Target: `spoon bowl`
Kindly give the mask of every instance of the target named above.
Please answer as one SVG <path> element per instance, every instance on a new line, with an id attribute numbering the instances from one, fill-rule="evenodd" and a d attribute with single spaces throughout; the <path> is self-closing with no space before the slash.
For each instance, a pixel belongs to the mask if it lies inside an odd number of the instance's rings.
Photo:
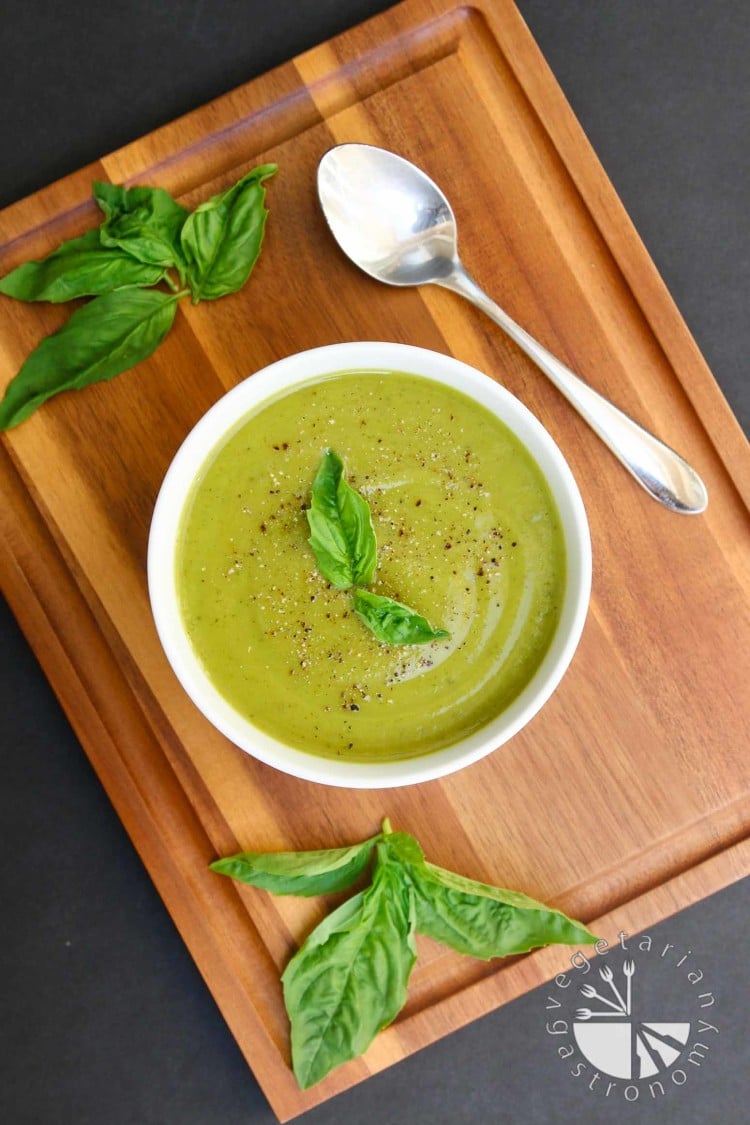
<path id="1" fill-rule="evenodd" d="M 707 492 L 699 475 L 683 458 L 577 376 L 511 318 L 468 275 L 458 255 L 456 221 L 450 205 L 440 188 L 420 169 L 395 153 L 367 144 L 343 144 L 325 152 L 318 166 L 318 193 L 322 210 L 334 237 L 345 254 L 371 278 L 395 286 L 437 284 L 467 298 L 500 326 L 549 378 L 650 496 L 676 513 L 700 514 L 707 505 Z"/>
<path id="2" fill-rule="evenodd" d="M 348 144 L 330 150 L 319 163 L 318 192 L 325 216 L 334 237 L 347 256 L 374 279 L 396 286 L 410 286 L 430 283 L 453 273 L 457 259 L 457 231 L 455 217 L 448 201 L 426 174 L 402 158 L 372 146 Z"/>

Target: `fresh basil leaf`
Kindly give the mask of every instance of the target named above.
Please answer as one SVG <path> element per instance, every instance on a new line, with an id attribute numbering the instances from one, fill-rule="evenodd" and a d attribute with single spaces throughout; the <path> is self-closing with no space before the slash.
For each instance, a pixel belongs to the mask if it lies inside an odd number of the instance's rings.
<path id="1" fill-rule="evenodd" d="M 0 406 L 0 429 L 6 429 L 23 421 L 47 399 L 60 391 L 81 388 L 98 381 L 110 379 L 148 357 L 164 338 L 173 321 L 178 295 L 166 294 L 157 290 L 123 289 L 96 298 L 74 312 L 60 330 L 44 339 L 26 360 L 7 388 Z"/>
<path id="2" fill-rule="evenodd" d="M 277 171 L 277 165 L 269 164 L 255 168 L 225 192 L 216 195 L 196 208 L 186 220 L 181 232 L 181 247 L 188 266 L 188 280 L 195 303 L 203 299 L 216 299 L 239 290 L 247 280 L 260 252 L 268 212 L 264 206 L 265 192 L 262 183 Z"/>
<path id="3" fill-rule="evenodd" d="M 463 953 L 481 959 L 486 959 L 524 953 L 534 948 L 551 944 L 579 944 L 596 942 L 596 938 L 586 927 L 561 913 L 521 894 L 477 882 L 426 862 L 411 868 L 415 894 L 416 926 L 418 931 Z"/>
<path id="4" fill-rule="evenodd" d="M 93 193 L 106 218 L 99 231 L 102 246 L 118 247 L 140 262 L 167 268 L 174 266 L 184 280 L 185 264 L 180 241 L 180 234 L 189 212 L 162 189 L 145 186 L 129 188 L 102 182 L 94 182 Z"/>
<path id="5" fill-rule="evenodd" d="M 344 589 L 371 581 L 376 565 L 376 540 L 369 506 L 366 500 L 349 485 L 344 476 L 344 467 L 340 457 L 331 450 L 326 450 L 312 487 L 311 506 L 306 512 L 311 534 L 310 541 L 321 574 L 336 587 Z"/>
<path id="6" fill-rule="evenodd" d="M 86 296 L 94 296 L 124 288 L 156 285 L 165 275 L 164 267 L 139 262 L 119 248 L 101 246 L 98 228 L 64 243 L 44 260 L 25 262 L 0 280 L 0 293 L 26 302 L 43 301 L 58 303 Z"/>
<path id="7" fill-rule="evenodd" d="M 353 593 L 355 612 L 381 642 L 389 644 L 423 644 L 451 636 L 445 629 L 434 629 L 426 619 L 407 606 L 388 597 L 357 588 Z"/>
<path id="8" fill-rule="evenodd" d="M 376 1034 L 393 1020 L 405 1003 L 407 982 L 416 957 L 414 934 L 415 916 L 412 886 L 403 877 L 400 867 L 389 860 L 378 844 L 378 861 L 371 887 L 353 897 L 322 921 L 287 965 L 282 978 L 285 1002 L 291 1025 L 293 1070 L 300 1086 L 305 1089 L 319 1081 L 336 1066 L 365 1052 Z"/>
<path id="9" fill-rule="evenodd" d="M 353 885 L 365 869 L 371 857 L 372 849 L 379 837 L 374 837 L 360 844 L 345 848 L 299 852 L 257 853 L 242 853 L 216 861 L 210 865 L 212 870 L 279 895 L 311 896 L 341 891 Z"/>

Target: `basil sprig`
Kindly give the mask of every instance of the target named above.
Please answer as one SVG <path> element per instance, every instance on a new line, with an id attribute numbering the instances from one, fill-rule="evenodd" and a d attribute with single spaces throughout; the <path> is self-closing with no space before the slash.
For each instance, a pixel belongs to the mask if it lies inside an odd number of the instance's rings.
<path id="1" fill-rule="evenodd" d="M 377 545 L 369 504 L 345 479 L 343 462 L 336 452 L 330 449 L 325 451 L 312 487 L 310 507 L 306 511 L 311 536 L 308 541 L 314 553 L 319 571 L 326 580 L 339 589 L 353 589 L 353 603 L 356 614 L 381 642 L 391 644 L 422 644 L 449 637 L 449 633 L 443 629 L 434 629 L 425 618 L 409 607 L 388 597 L 362 588 L 372 582 L 377 564 Z"/>
<path id="2" fill-rule="evenodd" d="M 391 1023 L 406 1002 L 408 979 L 416 958 L 415 933 L 420 932 L 462 953 L 485 959 L 522 953 L 549 944 L 588 944 L 598 940 L 584 925 L 522 894 L 481 883 L 428 863 L 416 838 L 405 832 L 393 833 L 386 818 L 380 834 L 352 847 L 309 852 L 243 853 L 211 864 L 212 870 L 278 894 L 314 894 L 347 889 L 357 882 L 375 853 L 372 882 L 329 914 L 310 934 L 288 964 L 282 976 L 285 1004 L 290 1021 L 293 1069 L 300 1087 L 307 1088 L 321 1080 L 335 1067 L 364 1053 L 379 1030 Z"/>
<path id="3" fill-rule="evenodd" d="M 0 279 L 0 293 L 24 301 L 62 302 L 83 297 L 96 298 L 74 312 L 62 328 L 41 342 L 8 385 L 0 407 L 0 430 L 19 424 L 51 395 L 111 378 L 147 358 L 161 342 L 173 322 L 178 299 L 190 293 L 194 303 L 234 293 L 247 281 L 260 253 L 266 218 L 264 181 L 276 172 L 276 165 L 264 165 L 249 172 L 231 188 L 198 207 L 192 214 L 161 188 L 93 183 L 93 194 L 105 217 L 99 228 L 62 244 L 44 260 L 24 263 Z M 170 292 L 151 288 L 163 282 Z"/>

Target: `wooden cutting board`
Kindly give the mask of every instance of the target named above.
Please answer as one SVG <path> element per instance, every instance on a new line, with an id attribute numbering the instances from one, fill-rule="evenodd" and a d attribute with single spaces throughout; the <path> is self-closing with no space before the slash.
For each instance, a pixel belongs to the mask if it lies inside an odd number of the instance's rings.
<path id="1" fill-rule="evenodd" d="M 89 192 L 93 178 L 161 185 L 193 206 L 262 161 L 277 161 L 281 171 L 269 185 L 270 223 L 261 263 L 243 292 L 214 304 L 180 305 L 174 329 L 152 359 L 111 383 L 60 396 L 2 439 L 2 588 L 275 1112 L 285 1120 L 551 976 L 563 951 L 544 951 L 508 964 L 475 962 L 422 940 L 406 1010 L 367 1053 L 303 1095 L 288 1069 L 289 1044 L 278 976 L 290 954 L 329 903 L 275 898 L 208 873 L 209 860 L 240 849 L 316 848 L 358 840 L 375 831 L 383 815 L 419 837 L 432 861 L 549 901 L 610 935 L 647 926 L 748 872 L 748 652 L 748 452 L 744 439 L 631 224 L 518 13 L 509 0 L 481 0 L 469 9 L 445 0 L 411 0 L 0 213 L 0 272 L 48 251 L 98 222 Z M 255 762 L 213 731 L 179 688 L 158 645 L 147 601 L 145 563 L 149 519 L 161 479 L 188 429 L 223 392 L 271 360 L 323 343 L 368 338 L 391 339 L 449 352 L 497 378 L 528 405 L 556 438 L 578 479 L 590 517 L 594 555 L 593 599 L 581 646 L 559 690 L 526 730 L 490 758 L 448 779 L 400 790 L 349 792 L 302 783 Z M 676 517 L 648 498 L 523 355 L 483 316 L 446 291 L 392 291 L 359 274 L 336 249 L 316 205 L 315 165 L 328 146 L 349 139 L 378 143 L 418 162 L 448 193 L 459 219 L 463 259 L 482 285 L 558 356 L 694 462 L 710 489 L 710 506 L 703 517 Z M 36 342 L 62 322 L 67 310 L 0 300 L 0 380 L 6 384 Z"/>

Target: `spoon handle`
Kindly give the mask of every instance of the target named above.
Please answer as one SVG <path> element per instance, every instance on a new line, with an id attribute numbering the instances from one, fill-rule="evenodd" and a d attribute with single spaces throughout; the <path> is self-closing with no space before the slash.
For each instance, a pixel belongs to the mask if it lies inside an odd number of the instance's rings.
<path id="1" fill-rule="evenodd" d="M 707 506 L 707 491 L 699 475 L 684 459 L 582 380 L 507 315 L 471 278 L 459 262 L 452 272 L 435 282 L 466 298 L 498 324 L 550 379 L 645 490 L 655 499 L 674 512 L 697 515 Z"/>

